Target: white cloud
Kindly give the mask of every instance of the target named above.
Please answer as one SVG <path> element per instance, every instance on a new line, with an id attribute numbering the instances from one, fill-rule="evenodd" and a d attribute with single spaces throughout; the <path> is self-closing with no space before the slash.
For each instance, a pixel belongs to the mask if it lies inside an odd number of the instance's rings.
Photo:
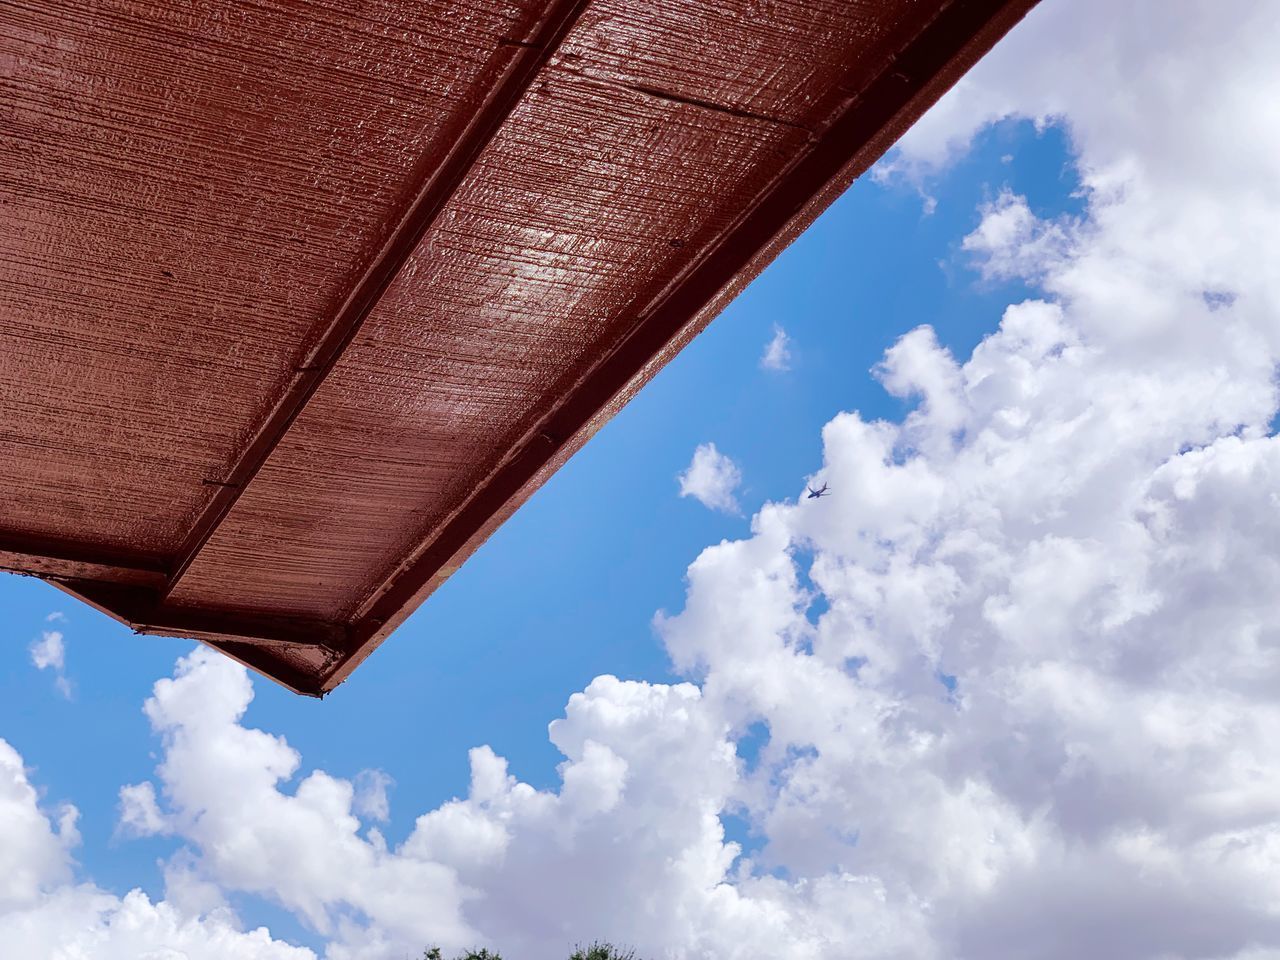
<path id="1" fill-rule="evenodd" d="M 303 777 L 291 794 L 280 791 L 280 784 L 296 775 L 301 759 L 282 739 L 238 725 L 253 693 L 245 671 L 215 654 L 200 651 L 181 661 L 175 679 L 160 681 L 145 708 L 152 725 L 164 740 L 165 752 L 157 771 L 168 810 L 159 812 L 161 821 L 192 844 L 201 857 L 192 863 L 195 875 L 224 889 L 240 890 L 272 898 L 336 941 L 330 952 L 336 958 L 380 956 L 377 937 L 387 937 L 402 949 L 431 940 L 459 947 L 475 939 L 475 932 L 461 916 L 462 901 L 469 894 L 449 865 L 394 855 L 374 830 L 364 834 L 354 808 L 356 794 L 353 784 L 317 771 Z M 362 924 L 353 928 L 353 915 L 365 916 L 377 934 L 372 942 Z"/>
<path id="2" fill-rule="evenodd" d="M 1070 255 L 1069 247 L 1073 224 L 1068 220 L 1047 222 L 1036 217 L 1029 208 L 1025 198 L 1014 194 L 1006 188 L 994 201 L 982 207 L 982 219 L 978 227 L 962 241 L 962 249 L 975 255 L 980 272 L 985 278 L 999 280 L 1017 278 L 1040 281 L 1056 267 L 1062 266 Z"/>
<path id="3" fill-rule="evenodd" d="M 120 806 L 119 824 L 124 833 L 139 836 L 151 836 L 162 835 L 172 831 L 166 817 L 160 811 L 153 784 L 148 781 L 137 784 L 124 786 L 119 790 Z"/>
<path id="4" fill-rule="evenodd" d="M 354 782 L 355 792 L 353 806 L 356 813 L 363 817 L 377 821 L 386 821 L 389 816 L 389 808 L 388 790 L 394 783 L 393 779 L 382 770 L 366 770 L 358 774 Z"/>
<path id="5" fill-rule="evenodd" d="M 30 652 L 33 664 L 40 670 L 51 669 L 59 672 L 64 669 L 65 659 L 65 652 L 63 634 L 59 631 L 43 631 L 40 639 L 31 645 Z"/>
<path id="6" fill-rule="evenodd" d="M 0 942 L 7 944 L 16 960 L 164 960 L 224 960 L 230 956 L 242 960 L 315 960 L 314 952 L 273 940 L 265 927 L 247 932 L 237 929 L 232 918 L 217 914 L 206 917 L 187 917 L 166 902 L 154 903 L 139 889 L 119 898 L 88 885 L 59 888 L 24 910 L 0 914 Z"/>
<path id="7" fill-rule="evenodd" d="M 55 686 L 63 696 L 69 699 L 71 695 L 71 686 L 65 674 L 65 646 L 62 632 L 55 630 L 44 630 L 40 639 L 32 643 L 29 650 L 33 665 L 40 670 L 53 670 L 55 677 Z"/>
<path id="8" fill-rule="evenodd" d="M 725 842 L 719 812 L 733 805 L 740 766 L 727 723 L 693 684 L 657 685 L 601 677 L 571 699 L 564 718 L 551 724 L 551 739 L 565 756 L 559 792 L 538 791 L 509 774 L 506 762 L 485 746 L 472 751 L 469 793 L 421 816 L 405 843 L 391 849 L 375 830 L 359 836 L 352 784 L 313 771 L 287 793 L 282 784 L 296 772 L 299 758 L 282 740 L 239 725 L 252 691 L 244 669 L 202 649 L 181 662 L 174 680 L 160 680 L 146 710 L 166 746 L 158 771 L 170 810 L 162 814 L 191 845 L 180 855 L 183 880 L 219 890 L 247 891 L 277 900 L 330 937 L 327 955 L 335 960 L 401 957 L 433 942 L 452 949 L 479 942 L 495 946 L 506 955 L 560 960 L 574 942 L 598 936 L 635 944 L 653 956 L 802 956 L 819 949 L 829 931 L 858 929 L 860 940 L 915 955 L 920 924 L 884 904 L 885 890 L 874 878 L 826 877 L 800 885 L 732 871 L 738 845 Z"/>
<path id="9" fill-rule="evenodd" d="M 21 757 L 7 742 L 0 740 L 0 910 L 32 902 L 46 885 L 68 881 L 70 877 L 70 860 L 67 850 L 77 839 L 75 829 L 76 810 L 71 806 L 59 813 L 56 827 L 38 808 L 36 792 L 27 780 Z"/>
<path id="10" fill-rule="evenodd" d="M 197 960 L 219 960 L 232 956 L 249 960 L 315 960 L 313 952 L 272 940 L 265 928 L 243 933 L 225 908 L 203 916 L 186 913 L 165 902 L 154 903 L 138 889 L 118 898 L 87 883 L 74 883 L 70 850 L 78 841 L 75 807 L 62 807 L 53 821 L 39 807 L 36 791 L 27 778 L 19 754 L 6 742 L 0 739 L 0 937 L 5 956 L 20 960 L 137 960 L 141 958 Z"/>
<path id="11" fill-rule="evenodd" d="M 736 514 L 740 509 L 734 493 L 741 482 L 741 472 L 732 459 L 718 451 L 714 443 L 705 443 L 697 447 L 689 467 L 678 476 L 681 497 L 692 496 L 709 509 Z"/>
<path id="12" fill-rule="evenodd" d="M 788 371 L 791 367 L 790 338 L 782 327 L 775 324 L 773 328 L 773 336 L 766 346 L 760 360 L 761 369 L 777 372 Z"/>

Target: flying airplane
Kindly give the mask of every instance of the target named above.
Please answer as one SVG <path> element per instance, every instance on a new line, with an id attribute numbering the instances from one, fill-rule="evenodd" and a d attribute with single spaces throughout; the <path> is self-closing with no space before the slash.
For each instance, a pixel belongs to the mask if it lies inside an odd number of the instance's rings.
<path id="1" fill-rule="evenodd" d="M 824 484 L 820 489 L 816 490 L 809 486 L 807 499 L 817 499 L 829 494 L 828 493 L 828 484 Z"/>

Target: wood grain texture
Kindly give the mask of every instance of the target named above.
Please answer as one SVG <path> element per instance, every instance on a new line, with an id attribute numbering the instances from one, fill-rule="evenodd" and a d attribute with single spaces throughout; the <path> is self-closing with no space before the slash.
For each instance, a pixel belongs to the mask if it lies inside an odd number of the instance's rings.
<path id="1" fill-rule="evenodd" d="M 1034 4 L 1034 0 L 542 0 L 256 4 L 213 0 L 179 8 L 117 0 L 92 7 L 45 1 L 0 13 L 0 120 L 18 134 L 0 142 L 0 318 L 0 566 L 43 576 L 142 631 L 191 635 L 301 693 L 322 694 L 340 682 L 520 504 Z"/>
<path id="2" fill-rule="evenodd" d="M 0 205 L 0 489 L 0 530 L 167 552 L 174 549 L 275 394 L 286 388 L 315 328 L 327 320 L 430 160 L 482 92 L 499 38 L 516 27 L 530 3 L 443 3 L 104 3 L 0 5 Z"/>
<path id="3" fill-rule="evenodd" d="M 381 588 L 397 564 L 449 516 L 584 372 L 607 354 L 676 273 L 704 252 L 810 138 L 841 98 L 832 81 L 905 22 L 894 4 L 776 3 L 767 30 L 732 2 L 674 2 L 641 9 L 622 1 L 593 4 L 421 243 L 348 350 L 171 597 L 176 604 L 206 605 L 231 596 L 245 611 L 270 609 L 328 619 L 348 620 Z"/>

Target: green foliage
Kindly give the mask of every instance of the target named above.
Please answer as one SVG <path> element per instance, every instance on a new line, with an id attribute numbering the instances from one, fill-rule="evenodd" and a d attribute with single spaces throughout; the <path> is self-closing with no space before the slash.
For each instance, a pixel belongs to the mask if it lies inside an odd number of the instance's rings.
<path id="1" fill-rule="evenodd" d="M 588 947 L 577 945 L 568 960 L 638 960 L 634 951 L 629 950 L 623 951 L 606 942 L 593 941 Z M 478 950 L 473 949 L 457 956 L 453 960 L 502 960 L 501 956 L 482 948 Z M 439 947 L 434 946 L 424 950 L 422 960 L 445 960 Z"/>
<path id="2" fill-rule="evenodd" d="M 629 950 L 625 952 L 608 943 L 594 942 L 586 948 L 577 946 L 568 960 L 637 960 L 634 951 Z"/>

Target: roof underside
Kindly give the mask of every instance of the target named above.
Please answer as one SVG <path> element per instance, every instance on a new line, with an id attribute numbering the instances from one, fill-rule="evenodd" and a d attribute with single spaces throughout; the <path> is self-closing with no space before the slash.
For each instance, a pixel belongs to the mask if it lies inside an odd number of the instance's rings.
<path id="1" fill-rule="evenodd" d="M 1029 8 L 1035 0 L 362 0 L 313 2 L 105 0 L 88 10 L 73 0 L 0 6 L 0 198 L 0 568 L 44 577 L 142 632 L 198 638 L 298 692 L 320 695 L 336 686 L 516 508 Z"/>

